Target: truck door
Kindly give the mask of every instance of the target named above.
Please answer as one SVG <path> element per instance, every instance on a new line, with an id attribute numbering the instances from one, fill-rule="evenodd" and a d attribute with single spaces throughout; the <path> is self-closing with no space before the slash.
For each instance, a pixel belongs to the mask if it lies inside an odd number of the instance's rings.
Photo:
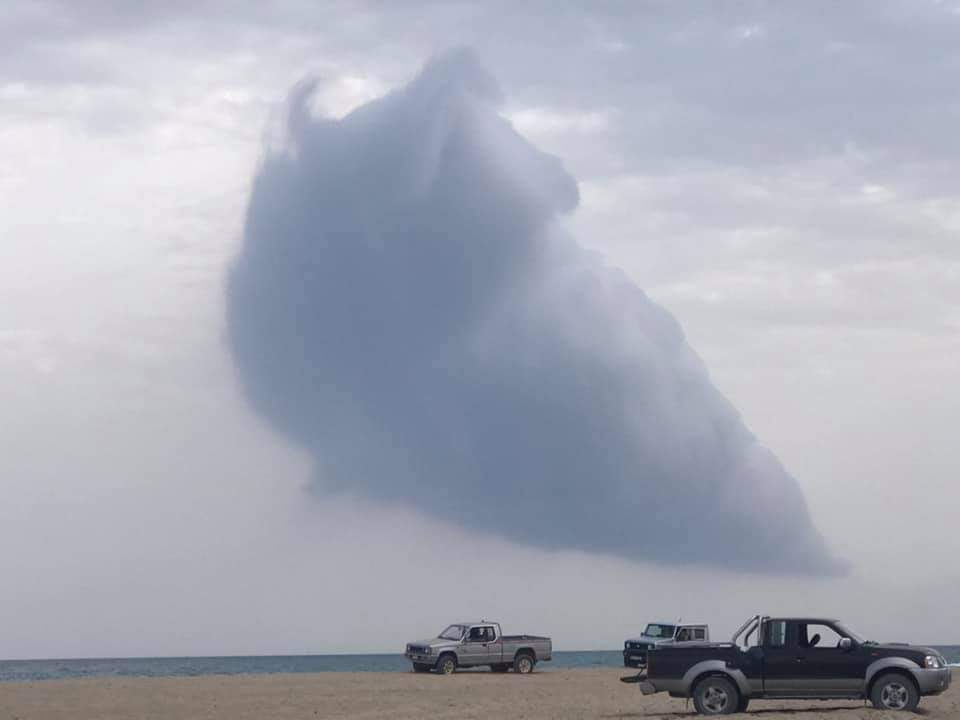
<path id="1" fill-rule="evenodd" d="M 795 691 L 798 674 L 798 668 L 796 640 L 796 623 L 784 620 L 771 619 L 764 622 L 763 637 L 763 656 L 762 667 L 764 692 L 779 695 L 790 695 Z"/>
<path id="2" fill-rule="evenodd" d="M 460 665 L 467 666 L 483 665 L 494 661 L 491 657 L 491 648 L 498 648 L 497 643 L 492 642 L 495 632 L 491 626 L 483 625 L 475 625 L 470 628 L 465 639 L 462 651 L 459 656 Z"/>
<path id="3" fill-rule="evenodd" d="M 833 692 L 840 695 L 848 693 L 854 695 L 862 691 L 867 662 L 862 652 L 858 652 L 858 648 L 841 648 L 842 634 L 829 623 L 812 621 L 798 623 L 797 628 L 797 693 L 820 694 L 827 692 Z"/>

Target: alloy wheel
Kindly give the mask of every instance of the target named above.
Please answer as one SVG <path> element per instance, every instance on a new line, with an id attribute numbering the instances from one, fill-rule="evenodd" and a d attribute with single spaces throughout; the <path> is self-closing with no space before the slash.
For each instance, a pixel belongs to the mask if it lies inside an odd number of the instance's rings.
<path id="1" fill-rule="evenodd" d="M 894 710 L 901 710 L 906 706 L 909 700 L 909 693 L 905 685 L 899 682 L 890 682 L 883 687 L 880 697 L 883 705 L 887 708 Z"/>
<path id="2" fill-rule="evenodd" d="M 711 713 L 721 714 L 727 706 L 729 699 L 727 692 L 722 688 L 714 686 L 710 686 L 706 690 L 703 696 L 703 704 Z"/>

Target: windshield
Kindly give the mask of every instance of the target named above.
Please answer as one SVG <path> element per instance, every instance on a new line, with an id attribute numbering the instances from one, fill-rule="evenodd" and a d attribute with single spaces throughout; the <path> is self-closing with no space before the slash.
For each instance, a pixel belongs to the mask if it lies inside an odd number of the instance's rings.
<path id="1" fill-rule="evenodd" d="M 455 640 L 461 640 L 465 627 L 461 625 L 450 625 L 438 636 L 440 639 Z"/>
<path id="2" fill-rule="evenodd" d="M 839 634 L 843 636 L 851 639 L 858 644 L 864 644 L 867 642 L 857 634 L 849 629 L 845 626 L 836 622 L 835 627 Z"/>
<path id="3" fill-rule="evenodd" d="M 643 635 L 651 637 L 666 638 L 672 638 L 673 636 L 675 627 L 672 625 L 648 624 L 644 630 Z"/>

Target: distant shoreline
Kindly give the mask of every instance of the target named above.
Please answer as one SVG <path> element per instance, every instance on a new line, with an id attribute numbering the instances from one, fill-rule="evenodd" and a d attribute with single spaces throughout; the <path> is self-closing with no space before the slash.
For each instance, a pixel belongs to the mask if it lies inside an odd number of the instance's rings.
<path id="1" fill-rule="evenodd" d="M 311 653 L 255 654 L 191 655 L 74 656 L 70 657 L 4 658 L 0 658 L 0 663 L 63 662 L 88 662 L 156 660 L 225 660 L 260 658 L 358 658 L 403 656 L 403 650 L 378 652 Z M 582 654 L 591 653 L 606 654 L 613 653 L 620 654 L 621 648 L 615 649 L 598 649 L 554 650 L 554 654 Z M 953 649 L 960 652 L 960 643 L 922 643 L 908 643 L 917 647 L 929 647 L 937 649 Z"/>
<path id="2" fill-rule="evenodd" d="M 99 658 L 0 660 L 0 683 L 50 681 L 89 678 L 171 678 L 184 677 L 334 673 L 408 673 L 412 668 L 400 652 L 367 654 L 215 656 L 184 656 L 129 658 Z M 582 651 L 555 651 L 551 662 L 539 665 L 540 671 L 616 669 L 627 672 L 632 670 L 623 667 L 621 649 Z M 960 668 L 960 645 L 932 645 L 943 653 L 952 666 Z"/>

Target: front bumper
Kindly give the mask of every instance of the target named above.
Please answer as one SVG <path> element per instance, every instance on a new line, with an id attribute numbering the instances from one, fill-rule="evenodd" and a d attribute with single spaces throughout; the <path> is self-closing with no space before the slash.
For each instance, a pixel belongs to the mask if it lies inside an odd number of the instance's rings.
<path id="1" fill-rule="evenodd" d="M 647 653 L 646 649 L 625 649 L 622 651 L 623 657 L 625 662 L 634 663 L 640 665 L 646 665 L 647 659 Z"/>
<path id="2" fill-rule="evenodd" d="M 422 654 L 407 652 L 405 652 L 403 656 L 413 663 L 435 665 L 438 656 L 434 654 Z"/>
<path id="3" fill-rule="evenodd" d="M 921 695 L 935 695 L 943 692 L 950 686 L 952 679 L 952 671 L 950 667 L 936 669 L 917 669 L 912 672 L 917 681 L 918 687 Z"/>

